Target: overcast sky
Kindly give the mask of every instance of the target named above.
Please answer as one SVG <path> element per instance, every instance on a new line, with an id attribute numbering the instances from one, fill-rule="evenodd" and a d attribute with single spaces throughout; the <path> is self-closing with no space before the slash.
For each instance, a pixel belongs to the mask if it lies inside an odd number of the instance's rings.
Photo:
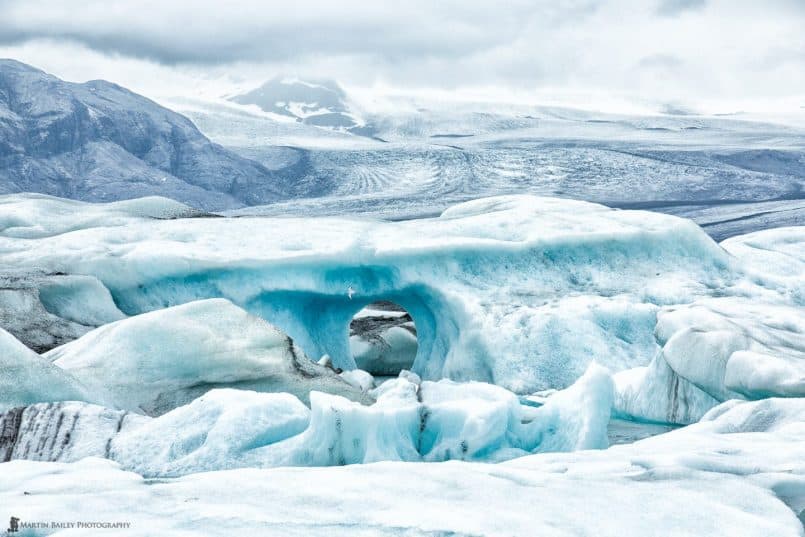
<path id="1" fill-rule="evenodd" d="M 277 2 L 256 1 L 148 0 L 117 2 L 110 0 L 0 0 L 0 56 L 17 58 L 73 81 L 104 77 L 152 96 L 223 93 L 254 85 L 277 74 L 336 79 L 349 87 L 409 90 L 444 90 L 457 94 L 479 91 L 502 95 L 528 95 L 548 92 L 630 96 L 678 104 L 726 101 L 772 102 L 805 96 L 805 0 L 513 0 L 502 2 L 463 0 L 352 1 L 300 0 Z"/>

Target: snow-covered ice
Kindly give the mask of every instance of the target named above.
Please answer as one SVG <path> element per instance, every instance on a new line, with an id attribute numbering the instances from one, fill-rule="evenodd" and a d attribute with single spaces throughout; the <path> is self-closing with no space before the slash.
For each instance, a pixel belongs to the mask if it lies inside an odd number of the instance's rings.
<path id="1" fill-rule="evenodd" d="M 187 403 L 212 388 L 229 386 L 260 391 L 287 392 L 306 400 L 310 390 L 321 390 L 363 401 L 370 399 L 329 370 L 308 360 L 287 336 L 261 319 L 253 316 L 223 298 L 197 301 L 128 318 L 102 326 L 74 341 L 46 353 L 44 357 L 71 374 L 96 393 L 106 393 L 114 407 L 157 415 Z"/>
<path id="2" fill-rule="evenodd" d="M 70 200 L 41 194 L 25 193 L 11 196 L 0 196 L 0 231 L 3 236 L 30 239 L 45 237 L 99 226 L 125 226 L 137 220 L 188 218 L 207 214 L 168 198 L 154 196 L 101 204 Z"/>
<path id="3" fill-rule="evenodd" d="M 557 392 L 539 408 L 521 404 L 516 396 L 503 388 L 483 383 L 457 383 L 448 380 L 422 382 L 407 371 L 376 390 L 377 402 L 369 407 L 337 396 L 314 391 L 310 393 L 310 409 L 290 393 L 261 393 L 240 389 L 213 389 L 186 405 L 153 419 L 144 416 L 85 403 L 41 404 L 15 409 L 0 417 L 0 451 L 7 453 L 5 460 L 18 459 L 73 462 L 87 456 L 110 457 L 124 467 L 147 476 L 174 476 L 197 472 L 246 467 L 299 466 L 326 466 L 387 461 L 503 460 L 538 452 L 566 451 L 607 448 L 607 430 L 613 393 L 611 377 L 602 367 L 594 365 L 569 389 Z"/>
<path id="4" fill-rule="evenodd" d="M 32 351 L 0 327 L 0 411 L 15 407 L 41 402 L 72 400 L 91 401 L 103 401 L 103 396 L 89 390 L 71 374 L 56 366 Z"/>
<path id="5" fill-rule="evenodd" d="M 805 317 L 801 306 L 763 304 L 744 298 L 733 297 L 701 300 L 688 305 L 667 307 L 659 312 L 655 332 L 662 349 L 648 367 L 621 372 L 617 376 L 619 398 L 616 406 L 620 412 L 638 418 L 675 423 L 692 423 L 702 417 L 705 412 L 720 402 L 732 399 L 756 399 L 768 397 L 805 397 Z"/>

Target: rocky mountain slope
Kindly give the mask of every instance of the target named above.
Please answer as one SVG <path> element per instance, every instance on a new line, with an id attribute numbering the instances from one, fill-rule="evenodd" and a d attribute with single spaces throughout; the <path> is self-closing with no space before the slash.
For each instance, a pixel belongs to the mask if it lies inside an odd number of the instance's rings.
<path id="1" fill-rule="evenodd" d="M 0 193 L 36 192 L 89 201 L 109 201 L 153 195 L 166 196 L 206 210 L 228 209 L 273 201 L 283 197 L 282 189 L 272 172 L 260 164 L 240 156 L 210 141 L 185 117 L 112 83 L 98 80 L 81 84 L 66 82 L 15 60 L 0 60 Z"/>

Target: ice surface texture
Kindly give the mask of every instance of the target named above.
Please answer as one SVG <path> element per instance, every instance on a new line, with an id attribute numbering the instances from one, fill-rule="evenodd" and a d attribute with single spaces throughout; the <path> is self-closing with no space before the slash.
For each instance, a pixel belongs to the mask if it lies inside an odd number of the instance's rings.
<path id="1" fill-rule="evenodd" d="M 224 297 L 273 323 L 292 337 L 308 357 L 329 355 L 337 368 L 353 369 L 348 327 L 353 315 L 368 303 L 388 299 L 408 309 L 417 327 L 418 349 L 412 369 L 425 379 L 484 380 L 521 393 L 570 386 L 594 359 L 614 372 L 650 365 L 618 376 L 618 411 L 647 420 L 689 423 L 726 398 L 801 394 L 802 341 L 797 334 L 803 300 L 805 241 L 801 228 L 773 230 L 730 239 L 721 249 L 690 221 L 641 211 L 617 211 L 589 203 L 525 196 L 489 198 L 455 206 L 438 218 L 395 223 L 340 219 L 153 219 L 178 209 L 169 202 L 157 200 L 131 205 L 100 205 L 87 212 L 84 204 L 27 196 L 9 196 L 0 202 L 0 220 L 17 222 L 0 232 L 0 248 L 5 263 L 18 274 L 47 274 L 36 289 L 43 309 L 63 320 L 87 326 L 209 297 Z M 119 401 L 120 408 L 144 408 L 155 414 L 190 401 L 203 391 L 194 382 L 211 388 L 229 380 L 194 381 L 190 372 L 174 393 L 187 393 L 172 404 L 155 392 L 137 402 Z M 121 326 L 134 327 L 152 318 L 147 331 L 171 336 L 179 356 L 186 345 L 170 326 L 174 320 L 154 314 Z M 114 325 L 99 330 L 109 346 L 122 332 Z M 135 351 L 145 339 L 126 345 Z M 35 222 L 20 215 L 35 213 Z"/>
<path id="2" fill-rule="evenodd" d="M 72 84 L 14 60 L 1 60 L 0 67 L 0 193 L 36 192 L 90 201 L 112 201 L 159 194 L 205 210 L 244 209 L 253 213 L 305 216 L 357 214 L 402 217 L 433 215 L 455 203 L 491 195 L 522 193 L 592 200 L 622 207 L 649 207 L 693 217 L 719 238 L 779 225 L 797 225 L 805 222 L 805 203 L 802 199 L 803 168 L 802 129 L 734 118 L 681 115 L 626 116 L 558 107 L 481 103 L 413 102 L 403 97 L 382 113 L 364 116 L 348 104 L 349 98 L 333 83 L 278 80 L 234 99 L 250 106 L 190 99 L 174 103 L 200 126 L 201 131 L 186 117 L 112 83 L 101 80 Z"/>
<path id="3" fill-rule="evenodd" d="M 767 122 L 742 114 L 726 117 L 663 114 L 637 116 L 558 107 L 476 102 L 456 103 L 406 96 L 397 99 L 375 114 L 361 114 L 368 124 L 360 130 L 374 139 L 362 138 L 289 121 L 284 122 L 253 107 L 225 106 L 200 99 L 174 100 L 170 105 L 188 115 L 209 138 L 260 162 L 297 187 L 295 199 L 237 210 L 238 214 L 313 216 L 359 214 L 371 217 L 407 218 L 433 215 L 456 203 L 493 195 L 523 193 L 587 200 L 624 208 L 647 208 L 691 217 L 717 239 L 780 225 L 803 225 L 805 216 L 802 186 L 805 175 L 804 130 Z M 261 104 L 270 109 L 286 97 Z"/>
<path id="4" fill-rule="evenodd" d="M 132 213 L 100 206 L 91 219 L 78 218 L 81 207 L 49 199 L 34 221 L 20 217 L 31 196 L 11 196 L 0 202 L 0 221 L 14 223 L 0 231 L 0 254 L 8 282 L 23 282 L 6 303 L 21 295 L 60 321 L 95 330 L 48 353 L 53 365 L 3 333 L 4 349 L 23 384 L 11 386 L 15 408 L 4 413 L 0 425 L 0 454 L 5 461 L 0 477 L 0 504 L 28 520 L 74 518 L 133 520 L 140 534 L 235 533 L 259 528 L 265 534 L 387 535 L 445 533 L 497 535 L 572 534 L 576 535 L 717 534 L 801 536 L 805 507 L 805 434 L 802 389 L 803 232 L 799 227 L 733 238 L 719 246 L 688 220 L 638 211 L 616 211 L 594 204 L 523 196 L 486 199 L 454 207 L 437 219 L 394 223 L 333 219 L 154 219 L 154 211 Z M 353 367 L 348 325 L 357 311 L 377 300 L 391 300 L 408 310 L 417 326 L 418 350 L 412 369 L 366 393 L 374 379 Z M 602 450 L 611 407 L 641 419 L 695 425 L 631 444 Z M 349 371 L 344 377 L 302 360 L 286 337 L 254 314 L 285 330 L 314 360 L 325 354 Z M 359 400 L 378 401 L 368 406 L 313 387 L 319 378 Z M 259 393 L 286 387 L 311 392 L 310 408 L 291 394 Z M 565 388 L 546 397 L 519 398 L 505 388 L 527 393 L 541 388 Z M 101 404 L 36 402 L 64 398 L 89 400 L 88 387 Z M 34 384 L 43 377 L 66 390 L 56 396 Z M 614 381 L 594 360 L 616 373 Z M 347 465 L 342 468 L 306 468 L 302 466 Z M 309 379 L 303 371 L 325 371 Z"/>

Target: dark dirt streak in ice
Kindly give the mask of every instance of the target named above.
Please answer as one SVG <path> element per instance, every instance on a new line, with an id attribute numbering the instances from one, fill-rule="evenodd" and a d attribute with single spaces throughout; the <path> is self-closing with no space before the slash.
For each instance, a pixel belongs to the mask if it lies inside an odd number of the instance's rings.
<path id="1" fill-rule="evenodd" d="M 314 378 L 316 375 L 304 367 L 302 359 L 298 355 L 294 346 L 293 340 L 289 337 L 285 338 L 287 339 L 288 350 L 292 360 L 292 364 L 295 371 L 299 373 L 303 377 L 309 379 Z"/>
<path id="2" fill-rule="evenodd" d="M 10 461 L 19 435 L 22 418 L 22 414 L 26 407 L 17 407 L 6 412 L 0 419 L 0 462 L 6 462 Z"/>
<path id="3" fill-rule="evenodd" d="M 121 431 L 124 420 L 128 416 L 129 412 L 126 411 L 122 413 L 118 421 L 115 433 L 115 435 Z M 114 437 L 110 436 L 107 440 L 105 447 L 105 458 L 110 458 L 111 452 L 111 444 Z"/>

